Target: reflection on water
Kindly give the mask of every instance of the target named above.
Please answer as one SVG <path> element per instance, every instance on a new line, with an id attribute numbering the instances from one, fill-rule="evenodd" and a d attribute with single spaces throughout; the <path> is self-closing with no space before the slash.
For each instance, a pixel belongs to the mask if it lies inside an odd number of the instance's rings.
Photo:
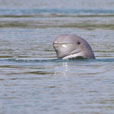
<path id="1" fill-rule="evenodd" d="M 76 112 L 81 113 L 85 112 L 90 113 L 96 113 L 99 109 L 103 111 L 103 112 L 107 111 L 107 113 L 111 113 L 112 112 L 114 107 L 112 106 L 113 102 L 112 100 L 114 95 L 113 90 L 113 86 L 112 88 L 114 81 L 112 80 L 113 74 L 114 65 L 114 61 L 113 59 L 109 61 L 100 59 L 98 60 L 76 60 L 70 61 L 54 60 L 27 60 L 23 59 L 17 60 L 13 59 L 9 59 L 7 60 L 1 60 L 0 70 L 1 74 L 0 79 L 0 87 L 1 91 L 0 94 L 0 98 L 2 101 L 2 105 L 1 112 L 14 113 L 18 110 L 18 112 L 22 111 L 23 113 L 27 113 L 29 107 L 29 113 L 35 112 L 52 113 L 52 112 L 57 113 L 57 112 L 64 113 L 66 109 L 67 111 L 68 109 L 68 113 L 74 113 Z M 111 63 L 113 64 L 108 64 Z"/>
<path id="2" fill-rule="evenodd" d="M 113 114 L 114 104 L 113 100 L 114 93 L 113 89 L 114 85 L 114 50 L 114 37 L 113 39 L 114 33 L 113 31 L 114 27 L 114 8 L 114 0 L 98 0 L 94 1 L 86 0 L 72 0 L 68 1 L 64 0 L 51 0 L 47 1 L 39 0 L 23 0 L 19 1 L 15 0 L 6 0 L 4 1 L 0 1 L 0 114 L 25 114 L 23 113 L 32 114 L 58 114 L 56 113 L 65 114 Z M 62 60 L 56 59 L 56 55 L 54 50 L 52 44 L 56 36 L 60 34 L 66 34 L 64 33 L 76 34 L 82 37 L 88 41 L 95 53 L 96 59 L 94 60 Z"/>

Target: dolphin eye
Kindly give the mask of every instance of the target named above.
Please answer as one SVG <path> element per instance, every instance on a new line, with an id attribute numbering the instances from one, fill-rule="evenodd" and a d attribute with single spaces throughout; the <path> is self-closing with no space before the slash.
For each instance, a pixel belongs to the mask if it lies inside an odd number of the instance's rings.
<path id="1" fill-rule="evenodd" d="M 82 43 L 79 41 L 76 43 L 79 45 Z"/>

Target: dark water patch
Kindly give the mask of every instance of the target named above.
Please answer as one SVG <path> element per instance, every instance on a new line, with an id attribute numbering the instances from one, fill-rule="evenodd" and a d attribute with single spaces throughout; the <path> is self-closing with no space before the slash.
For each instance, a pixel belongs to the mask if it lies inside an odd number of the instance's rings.
<path id="1" fill-rule="evenodd" d="M 87 15 L 78 15 L 73 17 L 80 17 L 84 18 L 85 16 L 85 18 L 89 17 L 93 18 L 98 17 L 106 17 L 104 18 L 114 17 L 114 15 L 112 14 L 104 14 L 96 15 L 98 14 L 91 15 L 93 14 L 89 15 L 91 14 Z M 73 16 L 73 15 L 72 14 L 72 16 Z"/>
<path id="2" fill-rule="evenodd" d="M 15 76 L 15 75 L 19 75 L 20 74 L 20 75 L 32 75 L 35 76 L 35 75 L 42 75 L 44 77 L 44 76 L 47 76 L 48 77 L 49 75 L 53 75 L 54 73 L 53 72 L 48 72 L 48 71 L 38 71 L 38 70 L 37 71 L 30 71 L 28 70 L 28 71 L 24 71 L 22 70 L 21 72 L 16 72 L 15 70 L 14 72 L 6 73 L 7 75 L 9 75 L 9 76 Z M 15 79 L 16 80 L 17 78 L 10 78 L 10 80 L 14 80 Z M 37 78 L 35 77 L 35 79 Z M 47 75 L 48 75 L 48 76 Z M 31 78 L 30 79 L 31 79 Z"/>
<path id="3" fill-rule="evenodd" d="M 26 22 L 25 23 L 21 21 L 0 21 L 0 27 L 3 28 L 5 27 L 10 28 L 10 27 L 15 28 L 15 27 L 20 28 L 27 28 L 32 27 L 32 25 Z M 34 25 L 34 27 L 35 27 L 35 26 Z"/>
<path id="4" fill-rule="evenodd" d="M 60 63 L 64 62 L 62 63 L 66 62 L 70 63 L 69 62 L 71 63 L 74 62 L 72 63 L 77 62 L 114 62 L 114 58 L 107 58 L 97 59 L 99 58 L 95 59 L 73 59 L 69 60 L 57 59 L 27 59 L 29 58 L 25 59 L 20 58 L 18 59 L 13 58 L 9 59 L 0 59 L 1 64 L 3 62 L 4 64 L 4 62 L 8 63 L 12 62 L 17 63 L 34 63 L 32 64 L 37 63 Z"/>
<path id="5" fill-rule="evenodd" d="M 104 58 L 102 59 L 96 59 L 96 62 L 110 62 L 108 63 L 112 62 L 113 63 L 114 62 L 114 58 Z"/>
<path id="6" fill-rule="evenodd" d="M 64 28 L 70 28 L 68 27 L 72 28 L 76 28 L 89 29 L 96 29 L 98 28 L 101 29 L 99 28 L 106 29 L 110 30 L 108 29 L 113 30 L 114 28 L 114 24 L 98 24 L 94 23 L 96 24 L 89 22 L 91 23 L 85 23 L 87 22 L 83 23 L 74 23 L 66 24 L 57 26 L 55 27 Z"/>
<path id="7" fill-rule="evenodd" d="M 74 20 L 72 21 L 67 21 L 67 19 L 65 19 L 66 21 L 61 20 L 57 21 L 56 19 L 49 20 L 51 19 L 41 21 L 43 20 L 39 19 L 41 20 L 34 20 L 36 21 L 30 20 L 26 20 L 22 19 L 24 20 L 13 20 L 11 21 L 7 20 L 5 21 L 1 20 L 0 23 L 0 27 L 3 28 L 27 28 L 27 29 L 32 28 L 75 28 L 90 29 L 105 29 L 114 30 L 114 24 L 112 23 L 111 22 L 111 21 L 107 23 L 103 22 L 100 19 L 99 23 L 98 21 L 88 21 L 88 19 L 84 20 L 82 20 L 79 22 L 74 22 Z"/>
<path id="8" fill-rule="evenodd" d="M 26 74 L 39 75 L 46 75 L 53 74 L 53 72 L 41 71 L 33 71 L 29 72 L 30 71 L 23 73 Z"/>
<path id="9" fill-rule="evenodd" d="M 23 18 L 34 17 L 38 17 L 38 16 L 26 15 L 0 15 L 0 18 Z M 42 14 L 41 16 L 43 17 Z"/>
<path id="10" fill-rule="evenodd" d="M 45 14 L 114 14 L 114 10 L 99 9 L 0 9 L 0 15 L 4 15 L 2 14 L 7 15 L 30 15 Z"/>
<path id="11" fill-rule="evenodd" d="M 10 59 L 0 59 L 1 62 L 11 62 L 24 63 L 42 63 L 55 62 L 63 62 L 64 60 L 64 62 L 69 60 L 56 59 L 18 59 L 12 58 Z"/>
<path id="12" fill-rule="evenodd" d="M 66 17 L 74 17 L 72 18 L 81 17 L 85 18 L 89 17 L 93 18 L 98 17 L 104 17 L 109 18 L 110 17 L 114 17 L 114 15 L 112 14 L 98 14 L 100 15 L 96 14 L 81 14 L 77 15 L 73 14 L 46 14 L 48 15 L 44 14 L 38 14 L 34 15 L 0 15 L 1 20 L 2 18 L 6 18 L 9 19 L 7 18 L 17 19 L 15 18 L 20 19 L 18 18 L 22 19 L 21 18 L 27 19 L 25 18 L 52 18 L 57 17 L 61 18 Z"/>

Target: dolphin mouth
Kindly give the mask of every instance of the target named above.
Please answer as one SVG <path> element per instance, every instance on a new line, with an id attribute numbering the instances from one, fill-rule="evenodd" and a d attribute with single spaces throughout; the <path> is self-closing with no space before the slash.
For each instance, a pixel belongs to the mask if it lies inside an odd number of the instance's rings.
<path id="1" fill-rule="evenodd" d="M 72 44 L 74 43 L 55 43 L 57 42 L 53 43 L 53 45 L 54 47 L 62 45 Z"/>
<path id="2" fill-rule="evenodd" d="M 53 43 L 53 46 L 56 47 L 60 45 L 59 43 Z"/>
<path id="3" fill-rule="evenodd" d="M 53 46 L 55 49 L 59 47 L 60 46 L 64 47 L 65 48 L 69 47 L 68 46 L 68 45 L 72 45 L 76 43 L 59 43 L 55 42 L 54 41 Z"/>
<path id="4" fill-rule="evenodd" d="M 84 56 L 84 52 L 83 51 L 79 49 L 76 49 L 72 51 L 69 53 L 69 55 L 63 57 L 63 59 L 79 59 L 77 58 L 81 59 L 84 59 L 85 57 Z"/>
<path id="5" fill-rule="evenodd" d="M 62 58 L 65 60 L 68 59 L 77 59 L 77 58 L 81 59 L 85 59 L 85 57 L 84 57 L 82 52 L 78 52 L 78 53 L 68 55 Z"/>

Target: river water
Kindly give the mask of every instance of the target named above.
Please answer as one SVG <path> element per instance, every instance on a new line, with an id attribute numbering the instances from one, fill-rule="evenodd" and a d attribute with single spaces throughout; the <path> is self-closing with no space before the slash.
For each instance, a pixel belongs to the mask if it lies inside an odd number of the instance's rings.
<path id="1" fill-rule="evenodd" d="M 40 0 L 1 0 L 0 3 L 0 114 L 67 114 L 114 114 L 114 0 L 90 0 L 46 0 L 48 1 Z M 95 60 L 58 60 L 54 50 L 52 44 L 58 34 L 67 34 L 65 33 L 75 34 L 82 37 L 89 42 L 95 54 L 96 58 Z"/>

